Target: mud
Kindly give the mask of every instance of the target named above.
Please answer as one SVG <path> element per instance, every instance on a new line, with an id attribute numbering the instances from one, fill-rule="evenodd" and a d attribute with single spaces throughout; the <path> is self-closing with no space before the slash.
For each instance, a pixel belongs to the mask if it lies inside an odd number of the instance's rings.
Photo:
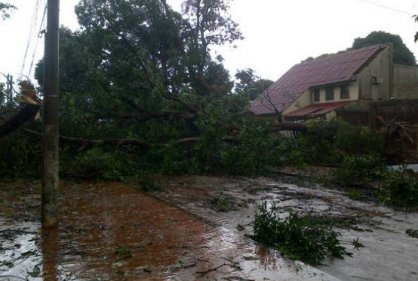
<path id="1" fill-rule="evenodd" d="M 60 223 L 56 229 L 42 229 L 39 223 L 40 201 L 40 185 L 36 182 L 17 182 L 0 184 L 0 280 L 191 280 L 417 280 L 418 240 L 405 234 L 407 229 L 416 228 L 418 221 L 416 214 L 405 214 L 371 204 L 351 200 L 341 191 L 327 190 L 317 185 L 305 187 L 265 178 L 172 177 L 162 179 L 164 191 L 150 194 L 140 193 L 138 183 L 85 183 L 81 184 L 65 183 L 61 185 L 60 206 L 61 210 Z M 366 247 L 357 252 L 351 249 L 355 256 L 342 260 L 329 260 L 326 265 L 315 268 L 305 264 L 284 259 L 278 252 L 264 248 L 249 238 L 252 234 L 252 224 L 257 207 L 263 201 L 280 208 L 282 215 L 286 216 L 288 212 L 313 213 L 334 217 L 347 247 L 350 241 L 358 238 Z M 227 198 L 233 208 L 216 208 L 214 198 Z"/>
<path id="2" fill-rule="evenodd" d="M 284 181 L 265 178 L 250 179 L 246 178 L 223 178 L 196 177 L 172 180 L 165 191 L 158 196 L 208 220 L 245 237 L 252 234 L 252 224 L 257 207 L 263 201 L 280 209 L 284 218 L 290 211 L 306 214 L 314 214 L 331 218 L 342 235 L 341 239 L 346 247 L 353 253 L 353 257 L 347 257 L 343 260 L 336 259 L 326 261 L 324 265 L 316 267 L 321 271 L 330 274 L 326 277 L 343 280 L 418 280 L 417 270 L 418 266 L 418 240 L 408 235 L 406 231 L 418 225 L 418 213 L 405 213 L 397 211 L 371 203 L 352 200 L 342 190 L 326 189 L 317 184 L 304 182 L 304 188 L 296 184 L 291 184 L 289 178 Z M 212 198 L 218 196 L 219 190 L 236 201 L 244 203 L 239 210 L 224 213 L 215 211 L 208 202 Z M 357 239 L 365 246 L 358 251 L 352 248 L 351 242 Z M 243 243 L 246 239 L 237 239 Z M 205 199 L 204 194 L 210 198 Z"/>

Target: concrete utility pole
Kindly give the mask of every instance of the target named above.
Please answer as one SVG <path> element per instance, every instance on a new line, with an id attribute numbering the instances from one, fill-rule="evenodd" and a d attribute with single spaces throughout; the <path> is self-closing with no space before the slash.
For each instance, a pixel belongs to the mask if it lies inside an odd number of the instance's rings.
<path id="1" fill-rule="evenodd" d="M 42 222 L 44 227 L 53 227 L 57 225 L 58 221 L 58 213 L 57 200 L 59 184 L 59 90 L 59 12 L 60 0 L 48 0 L 47 25 L 47 30 L 45 40 L 44 71 L 44 100 L 43 131 L 43 165 L 42 202 Z"/>
<path id="2" fill-rule="evenodd" d="M 6 99 L 7 103 L 11 103 L 13 99 L 13 76 L 8 74 L 6 77 L 7 82 L 6 91 L 6 95 L 7 93 Z"/>

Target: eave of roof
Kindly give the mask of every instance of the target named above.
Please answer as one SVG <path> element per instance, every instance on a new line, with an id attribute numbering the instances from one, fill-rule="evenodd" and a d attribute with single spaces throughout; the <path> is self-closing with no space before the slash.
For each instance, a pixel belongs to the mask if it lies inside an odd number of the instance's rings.
<path id="1" fill-rule="evenodd" d="M 297 117 L 314 116 L 318 116 L 323 115 L 330 112 L 348 105 L 352 102 L 350 101 L 339 101 L 341 102 L 336 102 L 322 103 L 314 104 L 304 107 L 285 115 L 287 117 Z"/>

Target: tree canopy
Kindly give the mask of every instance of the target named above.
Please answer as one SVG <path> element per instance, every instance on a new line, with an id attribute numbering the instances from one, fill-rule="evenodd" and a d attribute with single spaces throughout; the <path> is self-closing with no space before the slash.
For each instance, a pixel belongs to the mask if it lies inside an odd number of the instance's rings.
<path id="1" fill-rule="evenodd" d="M 250 100 L 253 100 L 260 94 L 273 84 L 273 81 L 267 79 L 263 79 L 259 77 L 255 74 L 254 70 L 249 68 L 250 69 L 239 70 L 235 75 L 235 77 L 238 81 L 235 87 L 236 91 L 240 93 L 244 93 L 248 94 Z"/>
<path id="2" fill-rule="evenodd" d="M 75 32 L 61 27 L 60 45 L 61 131 L 64 147 L 70 147 L 68 157 L 74 157 L 74 147 L 89 152 L 80 154 L 80 161 L 110 154 L 119 159 L 134 161 L 125 167 L 157 164 L 162 169 L 196 171 L 209 171 L 215 169 L 232 168 L 231 161 L 252 167 L 250 155 L 264 147 L 248 136 L 245 141 L 239 136 L 252 132 L 268 146 L 260 125 L 249 126 L 253 119 L 248 112 L 249 99 L 246 92 L 234 90 L 234 82 L 225 68 L 220 57 L 213 58 L 210 49 L 217 45 L 231 44 L 242 37 L 237 24 L 229 17 L 227 0 L 185 0 L 182 13 L 176 12 L 163 0 L 129 0 L 125 1 L 107 0 L 82 0 L 75 9 L 82 29 Z M 43 61 L 35 69 L 35 76 L 42 87 L 43 81 Z M 129 149 L 129 157 L 122 157 L 114 151 L 115 144 L 125 154 Z M 247 82 L 247 88 L 256 84 L 259 78 Z M 236 157 L 245 156 L 247 161 L 239 161 Z M 246 151 L 242 146 L 250 140 Z M 232 144 L 241 146 L 237 151 Z M 105 147 L 113 144 L 112 150 Z M 74 165 L 76 169 L 84 165 Z"/>
<path id="3" fill-rule="evenodd" d="M 375 31 L 370 33 L 370 34 L 363 38 L 356 38 L 353 43 L 352 48 L 357 49 L 368 46 L 379 44 L 391 43 L 393 46 L 393 59 L 395 63 L 411 65 L 416 65 L 416 60 L 414 55 L 408 48 L 404 43 L 399 35 L 396 35 L 381 31 Z"/>

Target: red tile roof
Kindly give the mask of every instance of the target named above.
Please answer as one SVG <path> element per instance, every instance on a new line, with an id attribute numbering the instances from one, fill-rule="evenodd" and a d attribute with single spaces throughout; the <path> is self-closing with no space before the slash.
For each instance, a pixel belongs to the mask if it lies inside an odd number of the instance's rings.
<path id="1" fill-rule="evenodd" d="M 259 115 L 275 113 L 277 109 L 279 112 L 283 111 L 311 87 L 355 80 L 355 76 L 363 67 L 369 63 L 373 57 L 388 46 L 386 45 L 375 45 L 363 48 L 320 57 L 312 60 L 303 62 L 294 66 L 255 100 L 251 102 L 250 110 Z"/>
<path id="2" fill-rule="evenodd" d="M 350 104 L 350 101 L 344 101 L 340 102 L 320 103 L 310 105 L 297 110 L 290 113 L 285 116 L 287 117 L 294 117 L 313 116 L 317 116 L 322 115 L 335 110 Z"/>

